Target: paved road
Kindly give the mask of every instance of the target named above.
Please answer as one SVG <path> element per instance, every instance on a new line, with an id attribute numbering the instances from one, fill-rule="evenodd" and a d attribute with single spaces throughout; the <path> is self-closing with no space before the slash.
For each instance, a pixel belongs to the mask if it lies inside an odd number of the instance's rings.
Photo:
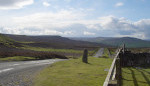
<path id="1" fill-rule="evenodd" d="M 98 57 L 102 56 L 104 52 L 104 48 L 100 48 L 96 54 L 95 53 L 94 57 Z"/>
<path id="2" fill-rule="evenodd" d="M 39 71 L 41 70 L 49 64 L 51 64 L 55 62 L 62 61 L 64 60 L 62 59 L 51 59 L 49 60 L 44 60 L 32 61 L 28 61 L 12 62 L 1 62 L 0 65 L 0 84 L 3 86 L 28 86 L 32 84 L 32 80 L 34 75 Z"/>

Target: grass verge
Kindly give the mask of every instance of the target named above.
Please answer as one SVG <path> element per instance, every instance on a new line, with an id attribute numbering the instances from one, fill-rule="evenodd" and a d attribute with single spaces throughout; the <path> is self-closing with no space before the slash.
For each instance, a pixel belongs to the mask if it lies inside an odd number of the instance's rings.
<path id="1" fill-rule="evenodd" d="M 110 67 L 112 60 L 113 59 L 105 58 L 99 58 L 89 57 L 89 64 L 83 63 L 81 60 L 81 58 L 77 59 L 73 59 L 65 61 L 55 63 L 51 65 L 50 65 L 39 73 L 35 78 L 34 82 L 34 86 L 102 86 L 108 72 L 103 70 Z"/>
<path id="2" fill-rule="evenodd" d="M 19 56 L 13 56 L 15 57 L 10 57 L 0 58 L 0 61 L 20 61 L 31 60 L 35 60 L 37 58 L 31 57 Z"/>
<path id="3" fill-rule="evenodd" d="M 123 77 L 122 83 L 123 85 L 121 86 L 150 86 L 150 68 L 140 69 L 142 68 L 139 69 L 131 67 L 125 67 L 127 68 L 122 68 L 122 77 L 123 75 L 122 79 Z"/>

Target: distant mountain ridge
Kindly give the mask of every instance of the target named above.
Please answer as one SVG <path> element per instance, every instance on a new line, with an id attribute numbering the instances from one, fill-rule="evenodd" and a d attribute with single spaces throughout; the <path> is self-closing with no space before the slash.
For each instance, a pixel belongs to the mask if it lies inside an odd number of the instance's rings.
<path id="1" fill-rule="evenodd" d="M 128 37 L 94 37 L 90 38 L 86 37 L 70 37 L 70 39 L 84 41 L 93 42 L 105 44 L 113 46 L 118 46 L 123 43 L 125 43 L 127 47 L 135 48 L 138 47 L 150 47 L 150 41 L 148 41 L 136 38 Z"/>
<path id="2" fill-rule="evenodd" d="M 37 46 L 42 47 L 47 47 L 62 48 L 66 47 L 67 48 L 72 48 L 73 45 L 73 47 L 80 46 L 98 46 L 105 47 L 112 46 L 116 47 L 124 43 L 125 43 L 127 47 L 135 48 L 146 47 L 150 47 L 150 41 L 140 39 L 136 38 L 128 37 L 65 37 L 49 35 L 34 36 L 20 35 L 5 34 L 1 34 L 0 39 L 3 40 L 3 39 L 6 40 L 12 40 L 9 42 L 14 42 L 15 45 L 16 43 L 21 41 L 22 42 L 32 42 L 27 44 L 32 46 L 39 47 Z"/>
<path id="3" fill-rule="evenodd" d="M 40 36 L 36 36 L 20 35 L 4 34 L 3 35 L 12 39 L 19 42 L 32 42 L 30 43 L 25 43 L 28 45 L 36 47 L 45 47 L 60 48 L 76 48 L 77 46 L 79 47 L 83 47 L 83 46 L 87 47 L 94 46 L 102 46 L 104 47 L 109 46 L 104 44 L 98 43 L 88 42 L 76 40 L 73 40 L 65 37 L 57 36 L 46 35 Z"/>

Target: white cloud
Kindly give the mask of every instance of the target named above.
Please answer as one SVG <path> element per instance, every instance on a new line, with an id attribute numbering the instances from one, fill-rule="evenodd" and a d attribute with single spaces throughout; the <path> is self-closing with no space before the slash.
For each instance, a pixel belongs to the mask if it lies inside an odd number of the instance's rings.
<path id="1" fill-rule="evenodd" d="M 130 35 L 128 35 L 116 34 L 116 37 L 131 37 L 143 39 L 147 39 L 145 37 L 145 33 L 141 32 L 137 32 L 139 33 L 134 33 Z"/>
<path id="2" fill-rule="evenodd" d="M 119 7 L 124 5 L 124 3 L 120 2 L 119 2 L 114 5 L 117 7 Z"/>
<path id="3" fill-rule="evenodd" d="M 17 26 L 29 27 L 42 28 L 55 28 L 64 27 L 64 26 L 72 24 L 73 22 L 78 20 L 83 19 L 81 18 L 85 15 L 80 13 L 81 12 L 76 13 L 72 11 L 62 10 L 61 11 L 54 13 L 54 12 L 38 13 L 25 16 L 19 17 L 15 17 L 13 18 L 15 23 L 17 24 Z"/>
<path id="4" fill-rule="evenodd" d="M 83 34 L 85 35 L 92 36 L 90 35 L 95 35 L 95 33 L 84 31 Z"/>
<path id="5" fill-rule="evenodd" d="M 30 5 L 34 3 L 34 0 L 0 0 L 0 9 L 6 10 L 11 9 L 19 9 L 27 5 Z"/>
<path id="6" fill-rule="evenodd" d="M 43 2 L 43 5 L 47 7 L 49 7 L 51 4 L 47 2 Z"/>
<path id="7" fill-rule="evenodd" d="M 71 31 L 66 31 L 65 30 L 64 35 L 72 35 L 75 34 Z"/>
<path id="8" fill-rule="evenodd" d="M 121 36 L 119 37 L 127 36 L 141 38 L 145 39 L 150 38 L 150 19 L 144 19 L 137 21 L 132 22 L 132 21 L 129 20 L 124 18 L 120 18 L 113 16 L 108 16 L 100 17 L 96 19 L 88 19 L 87 21 L 86 17 L 88 17 L 88 14 L 80 12 L 81 11 L 71 10 L 60 10 L 62 11 L 55 12 L 51 12 L 37 13 L 24 16 L 16 17 L 12 18 L 11 23 L 11 25 L 3 20 L 0 20 L 0 25 L 3 21 L 3 28 L 0 28 L 0 32 L 4 33 L 17 34 L 37 35 L 52 35 L 71 36 L 112 36 L 110 37 Z"/>
<path id="9" fill-rule="evenodd" d="M 2 27 L 4 28 L 0 28 L 0 33 L 4 33 L 7 32 L 7 34 L 13 34 L 26 35 L 60 35 L 67 36 L 73 34 L 73 32 L 71 31 L 65 31 L 63 32 L 55 30 L 47 29 L 43 29 L 35 28 L 37 29 L 29 28 L 19 28 L 15 27 L 17 28 L 11 27 Z"/>
<path id="10" fill-rule="evenodd" d="M 86 28 L 98 30 L 102 27 L 98 24 L 87 24 L 86 26 L 88 27 Z"/>

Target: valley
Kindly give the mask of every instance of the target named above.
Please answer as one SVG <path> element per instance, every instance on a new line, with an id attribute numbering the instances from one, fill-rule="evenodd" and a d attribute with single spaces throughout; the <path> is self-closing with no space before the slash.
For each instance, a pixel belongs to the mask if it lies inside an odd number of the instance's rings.
<path id="1" fill-rule="evenodd" d="M 96 86 L 99 85 L 103 85 L 104 82 L 108 72 L 109 68 L 111 65 L 116 54 L 118 46 L 116 46 L 122 43 L 126 43 L 127 49 L 135 53 L 148 53 L 150 52 L 149 43 L 148 45 L 149 42 L 144 40 L 132 38 L 125 37 L 123 38 L 101 38 L 97 39 L 93 38 L 82 38 L 84 39 L 78 38 L 67 38 L 59 36 L 32 36 L 20 35 L 4 34 L 0 34 L 0 60 L 1 64 L 0 69 L 0 74 L 1 80 L 0 84 L 3 86 L 7 85 L 8 86 L 13 85 L 13 86 L 17 85 L 26 86 L 48 86 L 50 85 L 55 86 L 59 86 L 61 83 L 61 86 L 71 86 L 69 85 L 75 86 L 79 83 L 82 85 L 90 86 L 92 85 Z M 88 49 L 88 62 L 87 64 L 82 62 L 81 59 L 84 53 L 84 49 Z M 123 78 L 124 76 L 126 71 L 130 71 L 126 68 L 123 68 Z M 126 79 L 121 82 L 126 83 Z M 3 66 L 4 64 L 9 66 L 5 67 Z M 15 77 L 17 78 L 13 80 L 14 76 Z M 139 44 L 135 44 L 136 41 Z M 5 76 L 7 73 L 8 77 Z M 31 74 L 32 71 L 34 75 Z M 98 72 L 93 72 L 93 71 L 97 71 Z M 23 75 L 23 73 L 25 74 L 27 75 Z M 45 83 L 44 85 L 41 83 Z M 142 44 L 144 43 L 145 45 Z M 133 46 L 131 45 L 134 44 Z M 17 80 L 20 79 L 19 81 Z"/>

